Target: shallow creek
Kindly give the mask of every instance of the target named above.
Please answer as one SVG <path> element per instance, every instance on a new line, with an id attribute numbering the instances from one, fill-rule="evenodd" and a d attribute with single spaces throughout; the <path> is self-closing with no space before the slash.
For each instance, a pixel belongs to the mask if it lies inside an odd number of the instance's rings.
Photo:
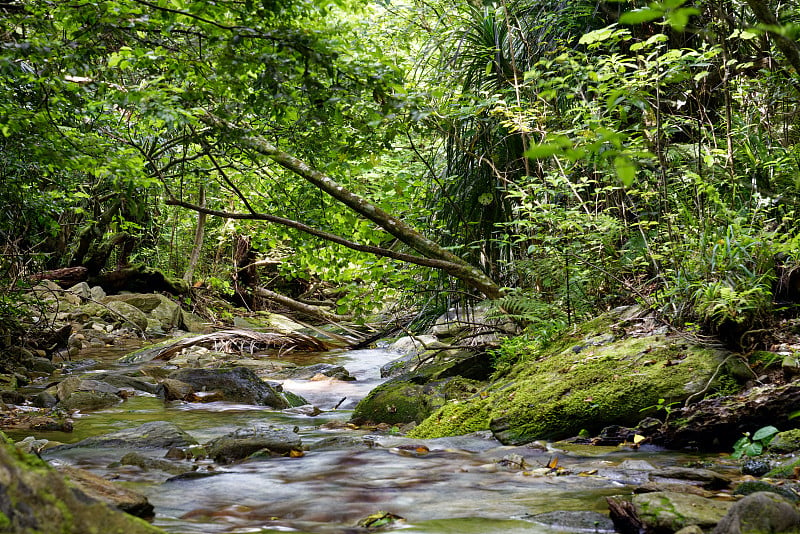
<path id="1" fill-rule="evenodd" d="M 72 443 L 84 438 L 160 420 L 172 421 L 202 443 L 254 422 L 296 427 L 309 450 L 300 458 L 267 458 L 223 466 L 203 462 L 196 472 L 207 476 L 170 478 L 166 473 L 127 466 L 108 467 L 126 452 L 114 449 L 74 449 L 45 455 L 49 461 L 72 464 L 116 480 L 148 496 L 156 511 L 154 524 L 172 533 L 339 533 L 364 531 L 353 528 L 360 519 L 379 511 L 387 511 L 407 519 L 402 531 L 408 534 L 490 534 L 590 532 L 594 530 L 559 529 L 536 521 L 535 514 L 559 511 L 591 511 L 606 513 L 605 496 L 625 493 L 646 478 L 646 472 L 617 467 L 625 460 L 644 460 L 657 467 L 683 464 L 692 459 L 676 453 L 595 448 L 566 451 L 555 448 L 503 447 L 488 434 L 425 441 L 407 439 L 391 434 L 350 429 L 341 424 L 348 420 L 357 401 L 380 383 L 379 368 L 398 354 L 376 349 L 294 356 L 294 364 L 307 365 L 321 362 L 342 364 L 358 380 L 354 382 L 285 380 L 284 389 L 302 395 L 324 412 L 314 417 L 250 406 L 216 402 L 206 403 L 164 402 L 154 397 L 135 396 L 113 408 L 77 417 L 73 433 L 40 433 L 37 437 Z M 84 355 L 101 360 L 96 370 L 118 368 L 117 353 Z M 515 454 L 525 458 L 524 468 L 503 466 Z M 559 473 L 542 474 L 543 468 L 557 455 Z M 414 447 L 424 443 L 429 452 Z"/>

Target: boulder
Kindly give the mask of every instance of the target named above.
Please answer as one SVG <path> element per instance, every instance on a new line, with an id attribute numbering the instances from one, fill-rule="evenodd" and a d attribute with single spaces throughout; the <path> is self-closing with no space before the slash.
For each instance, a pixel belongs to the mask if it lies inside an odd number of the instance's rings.
<path id="1" fill-rule="evenodd" d="M 483 388 L 483 383 L 459 377 L 450 377 L 439 380 L 429 381 L 425 378 L 403 375 L 387 381 L 375 388 L 356 405 L 351 421 L 356 424 L 372 423 L 403 424 L 422 421 L 450 400 L 462 400 L 478 394 Z M 418 382 L 424 380 L 424 383 L 415 383 L 416 378 Z"/>
<path id="2" fill-rule="evenodd" d="M 88 438 L 73 444 L 62 445 L 47 450 L 53 451 L 77 448 L 119 448 L 142 449 L 168 449 L 172 447 L 184 447 L 197 444 L 196 440 L 191 436 L 172 423 L 164 421 L 147 422 L 137 427 L 125 429 L 115 432 Z"/>
<path id="3" fill-rule="evenodd" d="M 435 335 L 423 335 L 421 336 L 410 336 L 402 337 L 398 339 L 388 347 L 388 350 L 406 355 L 415 355 L 420 354 L 428 350 L 440 348 L 446 345 L 441 343 Z"/>
<path id="4" fill-rule="evenodd" d="M 324 363 L 298 367 L 287 368 L 271 374 L 272 377 L 283 379 L 290 379 L 307 380 L 322 376 L 344 381 L 351 381 L 356 380 L 343 366 Z"/>
<path id="5" fill-rule="evenodd" d="M 217 369 L 202 369 L 192 368 L 179 370 L 170 374 L 168 378 L 192 385 L 195 391 L 216 391 L 220 393 L 222 400 L 241 403 L 268 406 L 277 409 L 282 409 L 307 404 L 306 400 L 284 392 L 280 384 L 262 381 L 252 370 L 244 367 L 234 367 Z"/>
<path id="6" fill-rule="evenodd" d="M 209 456 L 219 463 L 229 463 L 246 458 L 257 452 L 262 451 L 277 455 L 283 455 L 302 450 L 302 444 L 299 435 L 289 429 L 276 427 L 269 425 L 255 425 L 251 427 L 238 429 L 231 433 L 213 440 L 205 445 L 206 450 Z"/>
<path id="7" fill-rule="evenodd" d="M 56 468 L 59 472 L 66 476 L 69 481 L 84 493 L 92 498 L 106 503 L 122 511 L 137 517 L 150 518 L 154 517 L 154 508 L 145 496 L 107 480 L 86 470 L 62 464 Z"/>
<path id="8" fill-rule="evenodd" d="M 142 332 L 146 330 L 148 325 L 147 316 L 138 308 L 126 302 L 120 301 L 110 301 L 106 306 L 105 313 L 101 316 L 123 327 L 131 327 Z"/>
<path id="9" fill-rule="evenodd" d="M 67 289 L 68 292 L 77 296 L 82 300 L 86 300 L 91 298 L 91 289 L 89 285 L 85 282 L 80 282 Z"/>
<path id="10" fill-rule="evenodd" d="M 691 494 L 666 491 L 641 494 L 630 497 L 607 497 L 611 518 L 619 532 L 670 533 L 694 525 L 704 530 L 712 528 L 725 516 L 732 503 L 725 501 L 718 501 Z"/>
<path id="11" fill-rule="evenodd" d="M 650 331 L 636 335 L 605 336 L 599 341 L 596 332 L 622 328 L 624 323 L 617 314 L 610 313 L 587 323 L 555 340 L 545 349 L 518 347 L 520 361 L 501 377 L 483 394 L 463 402 L 448 403 L 413 430 L 411 437 L 428 438 L 459 434 L 481 429 L 491 429 L 501 442 L 513 445 L 527 443 L 538 439 L 557 440 L 575 436 L 584 429 L 593 435 L 608 425 L 634 426 L 650 411 L 657 414 L 658 399 L 662 398 L 674 402 L 713 393 L 720 387 L 730 387 L 737 382 L 725 363 L 736 359 L 728 352 L 717 348 L 691 343 L 681 336 Z"/>
<path id="12" fill-rule="evenodd" d="M 179 305 L 165 296 L 157 293 L 133 293 L 108 296 L 103 299 L 103 302 L 108 305 L 114 302 L 120 302 L 128 304 L 135 307 L 150 318 L 158 322 L 166 332 L 181 325 L 182 321 L 181 309 Z"/>
<path id="13" fill-rule="evenodd" d="M 56 395 L 59 400 L 58 407 L 67 411 L 73 411 L 77 410 L 88 411 L 106 408 L 121 402 L 120 389 L 105 382 L 97 380 L 84 379 L 77 377 L 70 377 L 55 386 Z"/>
<path id="14" fill-rule="evenodd" d="M 714 529 L 712 534 L 737 534 L 790 533 L 795 534 L 800 533 L 800 513 L 795 505 L 776 493 L 768 492 L 759 492 L 747 496 L 740 501 L 733 504 L 727 514 L 722 518 Z"/>
<path id="15" fill-rule="evenodd" d="M 179 326 L 188 332 L 197 333 L 205 333 L 211 330 L 210 328 L 199 315 L 185 310 L 181 310 L 181 322 Z"/>
<path id="16" fill-rule="evenodd" d="M 159 390 L 159 384 L 153 381 L 149 380 L 144 377 L 131 376 L 126 374 L 120 373 L 103 372 L 91 375 L 94 380 L 101 381 L 117 388 L 128 388 L 150 394 L 157 394 Z"/>
<path id="17" fill-rule="evenodd" d="M 0 497 L 0 528 L 4 532 L 23 534 L 32 532 L 53 533 L 103 532 L 110 534 L 163 534 L 163 531 L 142 520 L 121 512 L 105 503 L 92 498 L 77 487 L 69 484 L 60 473 L 35 456 L 27 454 L 6 443 L 4 435 L 0 441 Z"/>

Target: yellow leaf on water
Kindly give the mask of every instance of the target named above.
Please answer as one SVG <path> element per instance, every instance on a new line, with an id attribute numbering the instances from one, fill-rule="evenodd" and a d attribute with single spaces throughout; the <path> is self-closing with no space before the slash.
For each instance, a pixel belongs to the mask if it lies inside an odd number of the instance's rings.
<path id="1" fill-rule="evenodd" d="M 633 440 L 634 444 L 638 444 L 645 440 L 646 439 L 644 436 L 636 434 L 635 436 L 634 434 Z"/>

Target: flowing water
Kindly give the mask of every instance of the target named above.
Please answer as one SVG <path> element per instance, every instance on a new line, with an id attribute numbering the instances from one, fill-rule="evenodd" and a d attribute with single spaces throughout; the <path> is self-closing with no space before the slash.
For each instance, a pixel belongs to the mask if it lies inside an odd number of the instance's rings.
<path id="1" fill-rule="evenodd" d="M 535 514 L 558 511 L 606 511 L 605 496 L 630 492 L 629 485 L 639 483 L 636 472 L 614 468 L 625 459 L 646 460 L 656 465 L 672 465 L 686 460 L 675 453 L 597 449 L 581 452 L 525 447 L 503 447 L 486 434 L 416 442 L 388 433 L 352 429 L 345 426 L 355 404 L 380 382 L 379 368 L 398 355 L 379 349 L 295 356 L 295 363 L 303 365 L 321 362 L 342 364 L 357 380 L 353 382 L 326 380 L 283 380 L 284 389 L 300 394 L 324 411 L 316 417 L 229 403 L 166 403 L 154 397 L 136 396 L 113 408 L 77 417 L 74 433 L 44 433 L 36 436 L 71 443 L 87 437 L 160 420 L 172 421 L 202 443 L 255 422 L 296 427 L 309 450 L 301 458 L 275 457 L 222 466 L 206 461 L 198 464 L 198 476 L 170 478 L 164 472 L 108 465 L 119 460 L 124 451 L 112 449 L 73 449 L 47 455 L 50 461 L 73 464 L 114 479 L 148 496 L 157 513 L 153 523 L 171 533 L 201 534 L 224 533 L 339 533 L 364 531 L 354 527 L 360 519 L 381 510 L 406 518 L 402 531 L 411 534 L 489 534 L 589 532 L 594 530 L 559 530 L 536 521 Z M 101 360 L 96 368 L 113 369 L 118 354 L 92 354 Z M 504 467 L 504 460 L 521 454 L 526 466 Z M 560 470 L 547 473 L 546 464 L 557 456 Z"/>

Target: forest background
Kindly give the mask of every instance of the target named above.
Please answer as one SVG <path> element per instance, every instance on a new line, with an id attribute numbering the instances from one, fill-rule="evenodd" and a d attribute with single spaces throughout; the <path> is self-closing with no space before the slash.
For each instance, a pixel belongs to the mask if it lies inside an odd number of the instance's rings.
<path id="1" fill-rule="evenodd" d="M 301 306 L 323 318 L 368 321 L 398 313 L 413 330 L 451 306 L 490 298 L 492 310 L 528 325 L 527 338 L 544 342 L 577 320 L 622 303 L 639 302 L 676 324 L 714 334 L 737 346 L 790 310 L 800 295 L 800 245 L 797 216 L 800 176 L 799 47 L 800 9 L 790 3 L 724 0 L 628 2 L 506 0 L 490 4 L 442 0 L 365 3 L 355 0 L 0 1 L 0 312 L 5 345 L 33 329 L 22 302 L 35 274 L 72 266 L 90 280 L 139 265 L 185 281 L 170 286 L 187 304 L 222 322 L 231 311 L 208 305 L 203 296 L 212 291 L 252 310 L 283 304 Z"/>

